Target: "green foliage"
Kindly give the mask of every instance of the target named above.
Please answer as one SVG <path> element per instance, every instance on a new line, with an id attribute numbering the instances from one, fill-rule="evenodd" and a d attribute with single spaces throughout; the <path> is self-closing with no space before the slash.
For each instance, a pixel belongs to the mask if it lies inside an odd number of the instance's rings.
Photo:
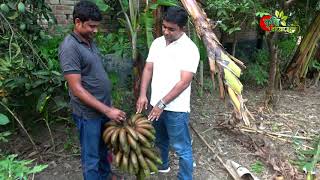
<path id="1" fill-rule="evenodd" d="M 17 155 L 10 155 L 6 157 L 0 157 L 0 179 L 13 180 L 20 179 L 27 180 L 30 175 L 41 172 L 42 171 L 49 166 L 47 165 L 39 165 L 33 166 L 30 164 L 34 161 L 32 160 L 16 160 Z"/>
<path id="2" fill-rule="evenodd" d="M 9 120 L 7 116 L 1 113 L 0 114 L 0 125 L 7 125 L 5 124 L 9 123 Z"/>
<path id="3" fill-rule="evenodd" d="M 312 58 L 310 64 L 309 65 L 309 69 L 310 71 L 315 70 L 316 71 L 320 71 L 320 60 L 314 59 L 316 58 Z"/>
<path id="4" fill-rule="evenodd" d="M 112 84 L 112 102 L 113 106 L 118 107 L 122 107 L 120 108 L 128 114 L 134 114 L 132 104 L 136 103 L 134 102 L 135 100 L 132 94 L 132 91 L 130 91 L 130 87 L 128 87 L 132 85 L 130 82 L 129 85 L 124 87 L 119 85 L 119 76 L 114 72 L 109 72 L 108 75 L 110 80 Z"/>
<path id="5" fill-rule="evenodd" d="M 110 11 L 110 6 L 104 1 L 106 0 L 91 0 L 96 3 L 96 4 L 102 12 L 108 12 L 109 9 Z"/>
<path id="6" fill-rule="evenodd" d="M 207 3 L 206 1 L 207 5 L 205 8 L 209 14 L 210 17 L 214 17 L 214 19 L 222 21 L 219 24 L 220 28 L 225 32 L 229 34 L 231 34 L 237 31 L 240 31 L 243 26 L 242 25 L 248 21 L 255 21 L 254 17 L 255 13 L 253 12 L 255 4 L 255 0 L 242 0 L 238 1 L 226 0 L 208 0 Z"/>
<path id="7" fill-rule="evenodd" d="M 316 166 L 320 161 L 320 142 L 319 138 L 315 138 L 317 139 L 313 139 L 313 148 L 315 149 L 311 149 L 305 150 L 302 145 L 302 142 L 301 142 L 297 140 L 294 141 L 294 146 L 297 159 L 293 160 L 292 163 L 296 165 L 302 170 L 309 172 L 311 172 L 315 170 Z"/>
<path id="8" fill-rule="evenodd" d="M 279 51 L 279 57 L 278 55 L 279 61 L 280 71 L 283 72 L 288 64 L 291 60 L 295 52 L 295 48 L 297 47 L 296 42 L 297 44 L 297 37 L 293 35 L 288 35 L 283 37 L 277 42 Z"/>
<path id="9" fill-rule="evenodd" d="M 66 141 L 64 142 L 63 146 L 65 150 L 73 153 L 74 154 L 78 154 L 80 152 L 80 148 L 76 143 L 78 140 L 78 136 L 75 134 L 74 133 L 71 128 L 67 126 L 64 130 L 67 135 Z"/>
<path id="10" fill-rule="evenodd" d="M 261 86 L 265 85 L 268 81 L 268 77 L 269 55 L 268 51 L 264 49 L 263 49 L 255 52 L 253 56 L 253 62 L 251 62 L 247 65 L 247 69 L 244 72 L 243 76 L 242 77 L 245 81 L 249 82 L 253 81 L 256 84 Z"/>
<path id="11" fill-rule="evenodd" d="M 103 33 L 98 33 L 96 37 L 96 40 L 101 53 L 101 54 L 105 55 L 106 54 L 115 54 L 120 57 L 131 57 L 131 47 L 129 39 L 125 36 L 127 36 L 127 32 L 122 28 L 118 29 L 118 32 L 113 33 L 109 33 L 106 35 Z"/>
<path id="12" fill-rule="evenodd" d="M 265 169 L 264 165 L 261 161 L 257 160 L 255 163 L 251 164 L 250 168 L 253 172 L 257 174 L 261 174 L 264 170 Z"/>
<path id="13" fill-rule="evenodd" d="M 54 18 L 49 7 L 44 0 L 39 0 L 31 1 L 28 0 L 19 2 L 7 1 L 1 1 L 9 7 L 9 12 L 0 11 L 0 19 L 1 23 L 0 28 L 0 80 L 0 91 L 5 92 L 1 96 L 6 106 L 15 110 L 25 121 L 31 118 L 36 118 L 40 116 L 44 116 L 43 112 L 49 111 L 54 113 L 67 107 L 66 98 L 67 94 L 64 85 L 64 81 L 60 71 L 57 49 L 63 37 L 63 32 L 58 32 L 58 35 L 52 37 L 48 34 L 46 29 L 40 24 L 44 21 L 48 21 L 48 28 L 55 22 Z M 58 114 L 54 114 L 51 116 L 46 116 L 54 119 Z"/>
<path id="14" fill-rule="evenodd" d="M 297 37 L 296 37 L 292 35 L 287 35 L 289 36 L 286 36 L 277 42 L 278 47 L 280 55 L 279 58 L 282 60 L 280 61 L 286 60 L 286 61 L 290 60 L 294 53 L 295 48 L 297 47 L 296 42 L 297 44 Z"/>
<path id="15" fill-rule="evenodd" d="M 0 142 L 8 142 L 7 137 L 12 134 L 8 131 L 4 131 L 6 132 L 0 132 Z M 5 125 L 9 123 L 9 118 L 5 115 L 1 113 L 0 114 L 0 125 Z"/>

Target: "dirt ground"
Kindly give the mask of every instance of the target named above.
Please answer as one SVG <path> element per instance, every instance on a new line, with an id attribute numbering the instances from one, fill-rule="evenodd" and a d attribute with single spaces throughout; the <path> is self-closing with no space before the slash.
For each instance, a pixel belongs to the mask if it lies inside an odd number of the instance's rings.
<path id="1" fill-rule="evenodd" d="M 320 135 L 320 88 L 312 88 L 302 92 L 289 90 L 285 90 L 278 93 L 276 106 L 270 111 L 263 109 L 261 103 L 265 90 L 252 90 L 244 92 L 244 98 L 249 100 L 246 105 L 256 120 L 250 119 L 253 129 L 292 136 L 296 136 L 297 138 L 279 136 L 270 136 L 252 132 L 240 132 L 241 127 L 234 128 L 226 123 L 231 117 L 230 107 L 218 98 L 218 93 L 213 94 L 205 93 L 201 98 L 194 92 L 192 99 L 191 125 L 210 145 L 214 149 L 215 154 L 210 151 L 207 147 L 192 130 L 193 148 L 194 159 L 196 163 L 194 170 L 194 180 L 230 180 L 232 179 L 221 163 L 217 160 L 216 155 L 220 157 L 225 161 L 229 159 L 234 161 L 249 169 L 253 173 L 261 179 L 272 179 L 272 176 L 276 173 L 271 166 L 258 156 L 256 151 L 244 136 L 249 135 L 253 139 L 265 139 L 268 144 L 271 145 L 277 154 L 287 160 L 292 160 L 296 159 L 296 154 L 299 148 L 303 149 L 312 146 L 313 141 L 308 138 L 314 139 Z M 32 159 L 36 158 L 40 162 L 50 165 L 46 170 L 35 176 L 35 179 L 44 180 L 77 180 L 82 179 L 78 144 L 75 127 L 71 125 L 59 125 L 52 128 L 55 140 L 56 147 L 51 146 L 48 132 L 45 127 L 34 132 L 33 136 L 41 149 L 41 158 L 33 151 L 26 138 L 19 135 L 9 144 L 5 144 L 7 150 L 20 155 L 24 158 Z M 158 180 L 171 179 L 176 179 L 176 175 L 178 170 L 178 160 L 175 154 L 171 152 L 171 172 L 165 175 L 152 175 L 150 179 Z M 253 170 L 254 163 L 263 162 L 259 170 Z M 135 179 L 131 176 L 125 176 L 125 179 Z"/>

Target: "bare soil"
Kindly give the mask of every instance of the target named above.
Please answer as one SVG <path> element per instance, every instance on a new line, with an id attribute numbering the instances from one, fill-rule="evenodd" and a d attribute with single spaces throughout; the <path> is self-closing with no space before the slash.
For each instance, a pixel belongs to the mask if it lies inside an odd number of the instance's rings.
<path id="1" fill-rule="evenodd" d="M 261 179 L 271 179 L 275 175 L 276 171 L 259 156 L 246 136 L 254 140 L 264 139 L 272 147 L 278 155 L 293 163 L 297 158 L 297 153 L 298 149 L 304 149 L 311 147 L 320 133 L 320 88 L 313 88 L 302 92 L 290 90 L 285 90 L 277 93 L 276 104 L 271 111 L 262 107 L 262 103 L 265 91 L 263 89 L 244 91 L 244 97 L 248 100 L 246 105 L 256 120 L 250 119 L 252 128 L 269 132 L 284 134 L 291 136 L 296 136 L 313 139 L 311 140 L 298 139 L 290 137 L 274 136 L 273 137 L 252 132 L 240 132 L 241 125 L 233 126 L 227 123 L 231 117 L 231 109 L 229 103 L 221 101 L 216 92 L 214 95 L 207 92 L 201 97 L 194 91 L 192 99 L 191 125 L 210 145 L 214 149 L 215 154 L 210 151 L 207 147 L 192 130 L 193 148 L 194 159 L 196 163 L 194 170 L 194 179 L 199 180 L 230 180 L 232 179 L 224 167 L 215 157 L 217 155 L 225 161 L 232 160 L 249 169 L 250 171 Z M 19 154 L 21 158 L 35 159 L 40 163 L 48 164 L 49 166 L 46 170 L 35 176 L 35 179 L 44 180 L 77 180 L 82 179 L 79 150 L 77 136 L 75 128 L 71 122 L 67 125 L 52 125 L 55 143 L 54 148 L 51 144 L 47 129 L 44 127 L 33 131 L 32 135 L 37 143 L 40 153 L 36 154 L 29 142 L 22 132 L 15 135 L 9 143 L 0 146 L 4 151 Z M 178 159 L 172 151 L 171 156 L 171 165 L 172 171 L 167 174 L 152 175 L 151 179 L 157 180 L 172 179 L 176 179 L 178 168 Z M 251 167 L 259 161 L 263 163 L 261 173 Z M 132 176 L 124 175 L 125 179 L 135 179 Z M 116 171 L 120 175 L 124 174 Z"/>

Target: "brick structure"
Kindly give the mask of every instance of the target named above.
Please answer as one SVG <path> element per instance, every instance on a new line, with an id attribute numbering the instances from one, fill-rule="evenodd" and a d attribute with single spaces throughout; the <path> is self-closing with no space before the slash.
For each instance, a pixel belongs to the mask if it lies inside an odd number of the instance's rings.
<path id="1" fill-rule="evenodd" d="M 72 22 L 72 14 L 74 5 L 80 0 L 46 0 L 46 1 L 52 9 L 52 11 L 56 18 L 59 25 L 64 25 L 71 24 Z"/>

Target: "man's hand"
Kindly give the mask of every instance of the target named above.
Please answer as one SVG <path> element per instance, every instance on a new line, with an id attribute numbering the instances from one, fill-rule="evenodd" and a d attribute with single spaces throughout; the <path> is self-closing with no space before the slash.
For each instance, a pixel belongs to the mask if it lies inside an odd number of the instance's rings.
<path id="1" fill-rule="evenodd" d="M 136 107 L 137 113 L 141 113 L 144 107 L 145 111 L 146 110 L 148 106 L 148 100 L 146 96 L 140 96 L 137 101 L 136 103 Z"/>
<path id="2" fill-rule="evenodd" d="M 163 109 L 161 109 L 156 106 L 155 105 L 152 110 L 148 116 L 148 120 L 152 121 L 155 120 L 157 121 L 159 118 L 163 111 Z"/>
<path id="3" fill-rule="evenodd" d="M 115 121 L 118 122 L 124 121 L 126 118 L 126 114 L 122 111 L 116 108 L 112 107 L 108 109 L 105 113 L 106 116 L 110 118 L 110 119 Z"/>

